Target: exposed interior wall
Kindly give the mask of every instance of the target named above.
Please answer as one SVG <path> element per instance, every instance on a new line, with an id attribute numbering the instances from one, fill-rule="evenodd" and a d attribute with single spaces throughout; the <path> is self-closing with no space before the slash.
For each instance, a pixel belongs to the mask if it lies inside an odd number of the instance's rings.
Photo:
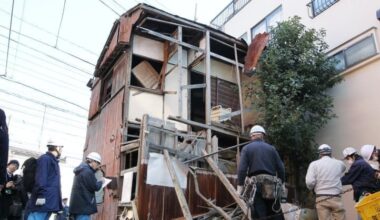
<path id="1" fill-rule="evenodd" d="M 211 76 L 213 76 L 230 82 L 237 83 L 236 75 L 235 71 L 235 67 L 232 65 L 226 64 L 222 62 L 218 61 L 214 59 L 211 59 Z M 203 73 L 205 73 L 205 61 L 203 61 L 201 62 L 192 69 L 194 70 Z"/>
<path id="2" fill-rule="evenodd" d="M 129 105 L 128 120 L 130 121 L 137 122 L 136 119 L 142 119 L 143 114 L 148 114 L 154 117 L 162 119 L 163 113 L 163 100 L 162 95 L 155 94 L 151 93 L 143 92 L 137 89 L 131 87 L 130 92 L 129 101 Z"/>
<path id="3" fill-rule="evenodd" d="M 159 41 L 154 40 L 137 35 L 134 35 L 133 52 L 133 54 L 139 55 L 145 57 L 147 57 L 151 59 L 162 61 L 164 60 L 164 52 L 163 54 L 164 48 L 164 43 Z"/>
<path id="4" fill-rule="evenodd" d="M 163 119 L 166 119 L 169 115 L 174 116 L 180 116 L 185 119 L 188 119 L 188 90 L 182 90 L 182 114 L 180 115 L 178 111 L 178 95 L 179 73 L 179 68 L 175 67 L 172 72 L 165 76 L 165 91 L 171 92 L 164 95 L 164 115 Z M 182 85 L 187 85 L 188 79 L 187 69 L 183 68 L 182 71 Z M 177 129 L 182 130 L 187 130 L 187 126 L 181 123 L 175 122 Z M 169 64 L 167 70 L 169 70 L 174 66 Z M 175 94 L 171 93 L 173 92 L 178 92 Z"/>

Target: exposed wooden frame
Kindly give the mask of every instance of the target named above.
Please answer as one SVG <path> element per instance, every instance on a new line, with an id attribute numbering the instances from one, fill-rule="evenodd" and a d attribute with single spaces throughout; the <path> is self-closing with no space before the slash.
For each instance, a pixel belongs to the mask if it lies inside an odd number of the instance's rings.
<path id="1" fill-rule="evenodd" d="M 206 148 L 208 153 L 211 153 L 212 146 L 211 145 L 211 127 L 210 129 L 211 123 L 211 69 L 210 44 L 210 33 L 207 29 L 205 36 L 206 43 L 205 52 L 205 81 L 206 85 L 205 96 L 205 121 L 207 126 L 210 126 L 207 128 L 206 141 Z"/>
<path id="2" fill-rule="evenodd" d="M 177 92 L 178 98 L 178 116 L 182 117 L 182 87 L 181 89 L 182 83 L 182 78 L 183 73 L 182 66 L 182 45 L 179 43 L 182 43 L 182 26 L 178 26 L 177 31 L 177 36 L 179 44 L 178 43 L 177 50 L 177 64 L 179 69 L 178 72 L 178 94 Z"/>
<path id="3" fill-rule="evenodd" d="M 240 72 L 238 64 L 239 64 L 238 61 L 237 49 L 236 44 L 234 44 L 234 48 L 235 64 L 235 70 L 238 87 L 239 95 L 240 108 L 241 114 L 240 112 L 241 118 L 241 131 L 244 131 L 245 126 L 244 123 L 244 105 L 242 97 L 242 92 L 241 83 Z"/>

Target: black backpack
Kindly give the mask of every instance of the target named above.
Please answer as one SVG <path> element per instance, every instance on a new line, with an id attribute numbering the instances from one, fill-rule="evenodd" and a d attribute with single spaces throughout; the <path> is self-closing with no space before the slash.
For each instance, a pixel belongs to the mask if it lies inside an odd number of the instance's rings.
<path id="1" fill-rule="evenodd" d="M 26 192 L 31 193 L 33 189 L 35 182 L 35 177 L 37 165 L 37 159 L 33 157 L 29 157 L 23 164 L 23 185 Z"/>

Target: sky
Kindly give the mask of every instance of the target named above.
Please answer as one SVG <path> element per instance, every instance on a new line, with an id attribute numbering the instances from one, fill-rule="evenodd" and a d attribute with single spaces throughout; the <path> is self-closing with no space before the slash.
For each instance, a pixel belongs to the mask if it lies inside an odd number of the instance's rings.
<path id="1" fill-rule="evenodd" d="M 46 144 L 49 139 L 60 142 L 65 146 L 63 156 L 73 163 L 78 163 L 82 158 L 86 134 L 88 109 L 90 102 L 91 91 L 86 85 L 93 75 L 95 65 L 115 20 L 123 13 L 139 3 L 145 3 L 173 14 L 193 20 L 197 17 L 197 22 L 207 24 L 232 0 L 189 0 L 183 1 L 171 0 L 33 0 L 0 0 L 0 107 L 6 112 L 10 135 L 10 146 L 26 149 L 42 153 L 46 151 Z M 68 179 L 72 178 L 72 165 L 66 167 L 62 175 Z M 195 5 L 197 5 L 197 12 L 195 17 Z M 66 180 L 69 185 L 72 180 Z M 68 189 L 65 189 L 67 197 Z"/>

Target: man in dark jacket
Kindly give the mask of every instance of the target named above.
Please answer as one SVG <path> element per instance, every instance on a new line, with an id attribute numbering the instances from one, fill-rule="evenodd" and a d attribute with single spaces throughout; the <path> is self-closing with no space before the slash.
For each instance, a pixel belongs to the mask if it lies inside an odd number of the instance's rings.
<path id="1" fill-rule="evenodd" d="M 0 111 L 0 191 L 1 191 L 5 184 L 6 178 L 6 170 L 8 159 L 9 143 L 8 128 L 6 122 L 6 116 L 3 110 L 1 108 Z"/>
<path id="2" fill-rule="evenodd" d="M 103 181 L 97 181 L 95 174 L 96 170 L 100 169 L 101 161 L 101 157 L 97 152 L 92 152 L 87 155 L 86 159 L 86 163 L 82 163 L 74 169 L 74 175 L 75 173 L 74 181 L 71 193 L 69 209 L 69 213 L 73 216 L 75 220 L 90 220 L 90 215 L 96 213 L 97 209 L 95 196 L 95 192 L 101 189 Z"/>
<path id="3" fill-rule="evenodd" d="M 373 193 L 378 191 L 378 186 L 376 183 L 375 175 L 375 171 L 361 156 L 357 154 L 355 150 L 347 151 L 351 148 L 346 148 L 343 152 L 344 158 L 351 166 L 349 170 L 341 179 L 343 185 L 352 185 L 354 193 L 354 199 L 357 203 L 363 195 L 364 197 L 368 193 Z"/>
<path id="4" fill-rule="evenodd" d="M 19 162 L 16 160 L 11 160 L 7 165 L 7 169 L 6 182 L 3 189 L 1 190 L 0 195 L 0 220 L 7 219 L 8 219 L 9 215 L 10 215 L 9 211 L 13 201 L 13 197 L 16 192 L 16 184 L 17 178 L 14 174 L 14 173 L 19 167 Z"/>
<path id="5" fill-rule="evenodd" d="M 251 216 L 253 218 L 263 218 L 274 215 L 274 217 L 269 219 L 284 219 L 281 208 L 278 196 L 281 187 L 281 183 L 284 183 L 285 177 L 285 169 L 283 163 L 280 158 L 278 153 L 275 148 L 264 141 L 264 135 L 266 134 L 264 128 L 258 125 L 256 125 L 251 128 L 250 134 L 252 142 L 242 148 L 240 163 L 238 170 L 238 193 L 241 194 L 247 175 L 251 181 L 258 188 L 254 194 L 253 203 L 250 208 L 252 209 Z M 266 189 L 273 189 L 271 193 L 264 189 Z"/>
<path id="6" fill-rule="evenodd" d="M 62 202 L 60 174 L 60 169 L 58 164 L 58 160 L 61 154 L 62 148 L 63 146 L 52 141 L 49 141 L 47 145 L 48 149 L 48 152 L 38 158 L 37 163 L 35 182 L 31 196 L 28 202 L 27 212 L 28 214 L 28 220 L 44 220 L 48 219 L 52 213 L 58 212 L 62 210 Z"/>

